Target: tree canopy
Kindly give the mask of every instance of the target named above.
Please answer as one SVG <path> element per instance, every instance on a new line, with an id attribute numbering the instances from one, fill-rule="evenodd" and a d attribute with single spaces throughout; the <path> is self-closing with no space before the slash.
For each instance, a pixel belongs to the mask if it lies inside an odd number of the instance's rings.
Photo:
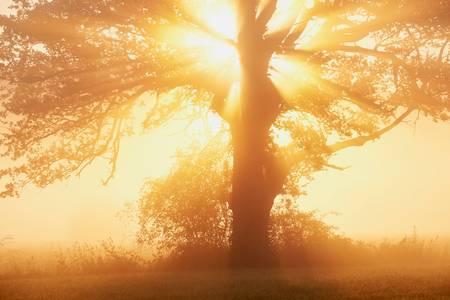
<path id="1" fill-rule="evenodd" d="M 243 41 L 257 45 L 259 50 L 269 57 L 268 76 L 280 95 L 272 136 L 285 135 L 290 142 L 285 145 L 274 143 L 270 146 L 283 155 L 284 173 L 294 176 L 303 161 L 310 161 L 308 167 L 314 170 L 329 166 L 328 159 L 333 153 L 377 138 L 400 123 L 413 113 L 429 116 L 438 122 L 449 120 L 449 67 L 450 1 L 401 0 L 397 1 L 377 0 L 234 1 L 132 0 L 71 1 L 61 0 L 45 1 L 14 0 L 12 16 L 0 16 L 0 83 L 2 87 L 0 95 L 0 149 L 3 156 L 13 161 L 0 171 L 5 188 L 2 197 L 17 195 L 24 185 L 31 183 L 41 187 L 79 173 L 99 156 L 110 160 L 113 176 L 123 137 L 137 132 L 136 120 L 141 116 L 139 125 L 145 129 L 158 127 L 179 111 L 194 106 L 209 108 L 231 125 L 243 109 L 234 90 L 239 89 L 239 65 L 243 58 Z M 242 30 L 251 19 L 253 32 Z"/>

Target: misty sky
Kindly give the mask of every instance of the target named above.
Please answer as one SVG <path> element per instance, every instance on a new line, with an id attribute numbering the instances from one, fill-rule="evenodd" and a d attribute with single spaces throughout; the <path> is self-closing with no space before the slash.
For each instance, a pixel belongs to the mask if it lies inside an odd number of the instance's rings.
<path id="1" fill-rule="evenodd" d="M 450 209 L 450 155 L 450 124 L 437 124 L 427 121 L 417 123 L 416 129 L 407 124 L 402 125 L 376 142 L 344 152 L 335 157 L 333 161 L 342 166 L 351 166 L 345 171 L 332 170 L 316 174 L 316 179 L 308 188 L 309 195 L 303 199 L 302 204 L 307 210 L 316 209 L 323 213 L 338 213 L 327 215 L 326 220 L 348 236 L 360 238 L 370 238 L 393 237 L 412 232 L 415 226 L 419 234 L 430 235 L 450 236 L 450 220 L 448 216 Z M 55 184 L 43 190 L 29 187 L 20 199 L 0 199 L 0 235 L 10 234 L 16 237 L 16 241 L 97 240 L 111 236 L 121 241 L 130 240 L 131 226 L 123 226 L 124 220 L 117 217 L 126 202 L 132 202 L 137 199 L 142 182 L 148 176 L 157 176 L 166 173 L 177 145 L 184 135 L 175 128 L 161 130 L 148 137 L 135 137 L 125 142 L 116 178 L 107 187 L 101 186 L 101 179 L 107 175 L 102 164 L 98 163 L 86 171 L 81 178 L 75 178 L 67 182 Z"/>

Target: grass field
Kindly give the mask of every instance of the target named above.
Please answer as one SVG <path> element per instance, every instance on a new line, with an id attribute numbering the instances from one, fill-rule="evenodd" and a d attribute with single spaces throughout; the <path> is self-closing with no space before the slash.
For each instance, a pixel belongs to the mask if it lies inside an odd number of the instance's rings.
<path id="1" fill-rule="evenodd" d="M 0 281 L 0 300 L 33 299 L 60 300 L 77 299 L 94 299 L 103 300 L 122 299 L 126 300 L 143 299 L 280 299 L 450 299 L 450 267 L 439 267 L 405 268 L 397 267 L 395 268 L 360 268 L 299 270 L 278 271 L 280 272 L 266 271 L 228 272 L 224 271 L 210 272 L 159 272 L 140 274 L 72 277 L 31 278 L 23 279 L 4 279 Z"/>

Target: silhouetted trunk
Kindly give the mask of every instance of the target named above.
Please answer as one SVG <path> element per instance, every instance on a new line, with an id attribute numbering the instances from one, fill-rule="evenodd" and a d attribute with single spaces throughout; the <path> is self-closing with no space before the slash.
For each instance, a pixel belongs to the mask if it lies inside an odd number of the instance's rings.
<path id="1" fill-rule="evenodd" d="M 267 177 L 264 159 L 266 155 L 266 137 L 263 132 L 257 132 L 240 128 L 243 129 L 233 134 L 234 156 L 233 185 L 231 204 L 233 215 L 231 250 L 231 260 L 232 266 L 237 268 L 246 267 L 267 267 L 273 265 L 273 258 L 271 257 L 268 236 L 268 229 L 270 213 L 273 202 L 273 197 L 267 188 Z"/>
<path id="2" fill-rule="evenodd" d="M 242 104 L 242 109 L 239 121 L 232 125 L 233 155 L 233 169 L 231 206 L 233 213 L 231 257 L 233 267 L 265 267 L 272 266 L 274 262 L 269 246 L 268 229 L 270 214 L 273 205 L 274 199 L 279 193 L 285 178 L 280 167 L 277 163 L 270 147 L 270 129 L 277 115 L 277 105 L 266 105 L 278 97 L 276 91 L 268 78 L 251 76 L 251 82 L 243 81 L 241 98 Z M 249 109 L 244 109 L 247 105 Z"/>
<path id="3" fill-rule="evenodd" d="M 240 30 L 238 40 L 238 47 L 241 63 L 241 92 L 239 106 L 234 113 L 231 125 L 234 155 L 231 206 L 233 217 L 231 245 L 231 262 L 233 267 L 265 267 L 273 265 L 274 261 L 270 251 L 268 235 L 268 229 L 270 214 L 274 199 L 280 188 L 280 179 L 277 174 L 273 155 L 269 147 L 270 141 L 270 129 L 279 113 L 281 98 L 268 76 L 269 63 L 272 53 L 265 44 L 263 37 L 264 28 L 257 24 L 255 17 L 255 12 L 249 1 L 240 1 L 241 9 Z"/>

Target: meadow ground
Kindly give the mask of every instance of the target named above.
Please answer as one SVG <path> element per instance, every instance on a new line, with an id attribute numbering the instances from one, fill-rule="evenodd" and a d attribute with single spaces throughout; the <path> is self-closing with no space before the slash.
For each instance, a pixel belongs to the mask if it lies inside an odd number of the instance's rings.
<path id="1" fill-rule="evenodd" d="M 85 276 L 37 278 L 7 279 L 0 280 L 0 300 L 30 299 L 62 300 L 75 299 L 113 300 L 118 299 L 130 300 L 139 299 L 280 299 L 450 299 L 450 266 L 448 267 L 405 267 L 325 269 L 304 270 L 266 271 L 227 272 L 221 271 L 187 272 L 157 272 L 141 274 Z"/>

